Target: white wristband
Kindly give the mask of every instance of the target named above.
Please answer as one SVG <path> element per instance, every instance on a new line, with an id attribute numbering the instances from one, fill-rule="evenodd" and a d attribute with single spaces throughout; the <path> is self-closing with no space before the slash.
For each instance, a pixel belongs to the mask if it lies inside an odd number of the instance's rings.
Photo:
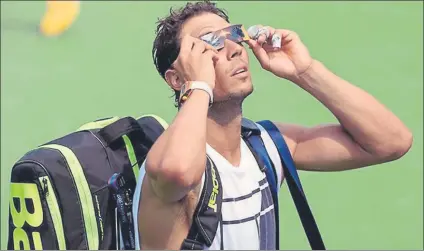
<path id="1" fill-rule="evenodd" d="M 190 88 L 194 90 L 196 89 L 205 91 L 209 95 L 210 99 L 210 102 L 212 105 L 213 101 L 213 92 L 209 85 L 205 82 L 199 81 L 191 81 L 191 86 Z"/>
<path id="2" fill-rule="evenodd" d="M 191 94 L 193 90 L 202 90 L 206 92 L 209 96 L 210 99 L 209 104 L 211 105 L 213 102 L 213 92 L 209 85 L 205 82 L 201 81 L 188 81 L 188 82 L 184 84 L 181 90 L 181 92 L 180 103 L 185 102 Z"/>

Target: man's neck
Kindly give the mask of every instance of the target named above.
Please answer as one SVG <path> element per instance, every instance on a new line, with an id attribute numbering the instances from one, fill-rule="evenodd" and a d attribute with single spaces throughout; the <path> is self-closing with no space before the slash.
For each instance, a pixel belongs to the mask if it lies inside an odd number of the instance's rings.
<path id="1" fill-rule="evenodd" d="M 207 143 L 231 163 L 232 165 L 237 166 L 240 164 L 241 154 L 240 142 L 242 115 L 241 105 L 239 104 L 221 103 L 223 104 L 217 104 L 211 107 L 208 113 L 207 132 Z"/>

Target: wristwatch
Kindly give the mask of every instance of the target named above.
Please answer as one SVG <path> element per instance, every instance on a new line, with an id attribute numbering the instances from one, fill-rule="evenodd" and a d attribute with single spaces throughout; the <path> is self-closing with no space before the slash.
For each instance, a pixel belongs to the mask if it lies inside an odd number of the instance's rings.
<path id="1" fill-rule="evenodd" d="M 213 102 L 213 92 L 209 85 L 205 82 L 199 81 L 188 81 L 182 86 L 179 102 L 180 100 L 180 104 L 182 104 L 187 100 L 194 90 L 200 90 L 204 91 L 208 94 L 210 98 L 209 105 L 211 106 Z"/>

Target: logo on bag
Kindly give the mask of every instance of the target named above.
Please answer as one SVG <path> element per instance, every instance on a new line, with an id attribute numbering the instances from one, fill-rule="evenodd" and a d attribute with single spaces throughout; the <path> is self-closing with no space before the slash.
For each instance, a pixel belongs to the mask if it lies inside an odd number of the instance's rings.
<path id="1" fill-rule="evenodd" d="M 10 192 L 10 211 L 14 227 L 13 234 L 13 239 L 14 249 L 18 250 L 22 249 L 27 250 L 31 249 L 30 246 L 30 240 L 29 235 L 30 235 L 33 243 L 33 247 L 37 250 L 43 250 L 40 233 L 36 231 L 31 231 L 40 226 L 43 222 L 43 211 L 37 185 L 33 183 L 11 183 Z M 15 206 L 15 202 L 17 202 L 17 206 Z M 29 208 L 26 208 L 28 204 Z M 33 207 L 30 206 L 32 203 Z"/>
<path id="2" fill-rule="evenodd" d="M 218 181 L 214 168 L 211 168 L 212 179 L 213 187 L 211 195 L 209 201 L 208 206 L 214 210 L 214 212 L 217 212 L 217 208 L 216 199 L 219 192 L 219 185 Z"/>

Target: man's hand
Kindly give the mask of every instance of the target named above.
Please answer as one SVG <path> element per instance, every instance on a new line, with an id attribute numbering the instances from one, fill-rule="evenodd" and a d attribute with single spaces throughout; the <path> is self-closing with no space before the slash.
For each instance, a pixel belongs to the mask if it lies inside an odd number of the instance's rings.
<path id="1" fill-rule="evenodd" d="M 313 61 L 306 46 L 302 42 L 297 34 L 293 31 L 281 29 L 276 29 L 266 26 L 269 32 L 268 38 L 263 34 L 259 36 L 257 40 L 250 40 L 247 42 L 260 63 L 263 69 L 271 72 L 277 76 L 283 78 L 293 81 L 309 69 Z M 276 48 L 272 46 L 272 40 L 273 36 L 279 36 L 281 39 L 281 48 Z"/>
<path id="2" fill-rule="evenodd" d="M 289 125 L 277 122 L 278 127 L 286 140 L 298 168 L 302 170 L 325 171 L 336 171 L 352 169 L 387 162 L 400 158 L 410 149 L 412 142 L 412 134 L 399 118 L 369 94 L 334 74 L 319 61 L 312 59 L 306 47 L 295 32 L 287 30 L 264 27 L 269 30 L 268 38 L 264 33 L 254 40 L 247 41 L 250 47 L 264 69 L 269 71 L 279 77 L 288 79 L 312 95 L 331 111 L 341 124 L 325 124 L 309 128 L 293 125 Z M 281 48 L 273 48 L 272 43 L 273 36 L 281 36 Z"/>
<path id="3" fill-rule="evenodd" d="M 187 81 L 202 81 L 208 83 L 213 90 L 215 83 L 215 74 L 214 63 L 218 58 L 216 49 L 210 45 L 199 39 L 193 37 L 187 34 L 182 40 L 181 45 L 180 52 L 178 57 L 172 66 L 181 74 L 184 83 Z"/>

